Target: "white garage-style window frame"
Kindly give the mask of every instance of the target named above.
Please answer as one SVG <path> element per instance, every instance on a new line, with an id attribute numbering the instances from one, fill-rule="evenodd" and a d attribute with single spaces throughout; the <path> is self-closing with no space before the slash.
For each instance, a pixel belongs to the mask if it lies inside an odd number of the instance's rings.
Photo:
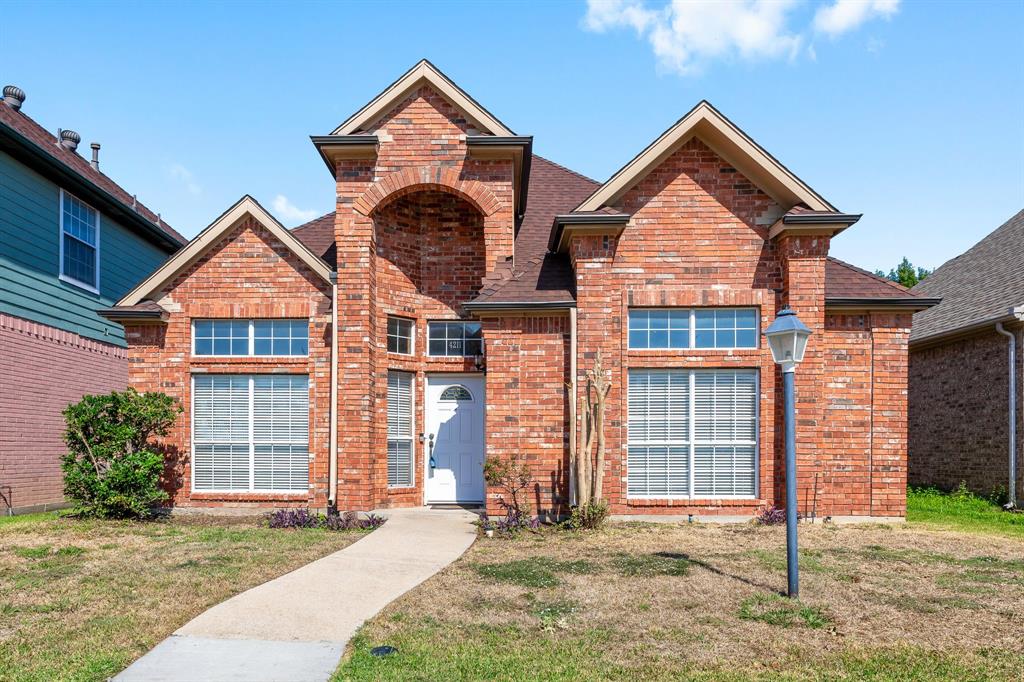
<path id="1" fill-rule="evenodd" d="M 758 496 L 759 408 L 759 378 L 756 370 L 630 369 L 628 383 L 627 497 L 641 499 L 754 499 Z"/>
<path id="2" fill-rule="evenodd" d="M 100 214 L 97 210 L 61 188 L 59 217 L 60 231 L 59 254 L 59 279 L 89 292 L 98 294 L 100 285 Z"/>
<path id="3" fill-rule="evenodd" d="M 309 352 L 309 319 L 193 319 L 192 324 L 192 355 L 199 357 L 307 357 Z"/>
<path id="4" fill-rule="evenodd" d="M 241 375 L 219 374 L 193 374 L 192 379 L 192 426 L 191 489 L 195 492 L 225 492 L 309 493 L 309 391 L 308 374 Z"/>
<path id="5" fill-rule="evenodd" d="M 390 370 L 387 377 L 387 472 L 389 488 L 401 488 L 414 486 L 414 448 L 413 444 L 414 418 L 414 402 L 415 382 L 413 373 L 400 371 Z"/>
<path id="6" fill-rule="evenodd" d="M 712 350 L 739 350 L 754 349 L 758 348 L 759 324 L 758 309 L 753 307 L 722 307 L 718 308 L 633 308 L 629 310 L 628 346 L 630 350 L 672 350 L 689 349 Z"/>

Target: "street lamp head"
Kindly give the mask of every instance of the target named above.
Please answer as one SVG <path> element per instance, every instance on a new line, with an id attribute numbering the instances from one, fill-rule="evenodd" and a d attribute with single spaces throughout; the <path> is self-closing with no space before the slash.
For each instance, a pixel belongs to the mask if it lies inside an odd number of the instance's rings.
<path id="1" fill-rule="evenodd" d="M 770 326 L 764 331 L 764 335 L 767 339 L 775 362 L 782 366 L 782 372 L 794 372 L 796 364 L 800 363 L 803 359 L 808 338 L 811 334 L 811 330 L 799 320 L 794 311 L 787 307 L 780 311 Z"/>

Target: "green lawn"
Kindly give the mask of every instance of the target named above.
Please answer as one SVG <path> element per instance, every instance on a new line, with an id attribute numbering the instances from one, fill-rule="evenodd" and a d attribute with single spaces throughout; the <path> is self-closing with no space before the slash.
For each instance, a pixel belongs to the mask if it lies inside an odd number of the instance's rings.
<path id="1" fill-rule="evenodd" d="M 999 534 L 1024 539 L 1024 513 L 1005 512 L 996 502 L 974 495 L 962 489 L 951 493 L 945 493 L 933 489 L 912 488 L 908 490 L 907 521 L 966 532 Z"/>
<path id="2" fill-rule="evenodd" d="M 778 527 L 615 523 L 600 531 L 579 533 L 549 530 L 512 539 L 481 538 L 460 561 L 392 604 L 359 631 L 333 680 L 628 680 L 1020 680 L 1024 662 L 1020 609 L 1024 596 L 1024 557 L 1017 518 L 972 499 L 914 491 L 910 503 L 912 523 L 801 527 L 801 600 L 796 603 L 778 595 L 785 589 L 785 531 Z M 396 646 L 398 654 L 375 658 L 370 649 L 382 645 Z"/>
<path id="3" fill-rule="evenodd" d="M 0 678 L 3 682 L 98 681 L 111 677 L 198 613 L 230 596 L 347 545 L 362 535 L 358 532 L 332 532 L 324 530 L 282 530 L 266 528 L 256 519 L 217 519 L 179 518 L 149 523 L 63 519 L 52 513 L 0 518 Z"/>

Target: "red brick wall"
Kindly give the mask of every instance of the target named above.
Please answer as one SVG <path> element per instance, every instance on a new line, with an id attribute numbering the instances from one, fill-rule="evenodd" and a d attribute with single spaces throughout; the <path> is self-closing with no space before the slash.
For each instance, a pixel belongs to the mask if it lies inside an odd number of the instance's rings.
<path id="1" fill-rule="evenodd" d="M 485 429 L 487 436 L 487 456 L 504 459 L 517 455 L 528 465 L 536 480 L 525 497 L 535 514 L 556 515 L 567 510 L 568 424 L 567 395 L 569 347 L 569 321 L 567 315 L 552 316 L 498 317 L 485 319 L 484 331 L 487 348 L 487 412 Z M 507 493 L 499 487 L 489 487 L 487 505 L 490 515 L 504 514 L 502 501 L 509 502 Z"/>
<path id="2" fill-rule="evenodd" d="M 951 490 L 964 481 L 972 491 L 983 494 L 1006 490 L 1008 486 L 1008 338 L 996 332 L 993 328 L 971 336 L 910 351 L 909 430 L 910 434 L 909 479 L 913 485 L 931 485 Z M 1019 396 L 1024 389 L 1022 329 L 1017 329 L 1017 384 Z M 1017 431 L 1018 463 L 1024 451 L 1024 423 L 1021 419 L 1022 401 L 1018 398 Z M 1018 495 L 1024 490 L 1024 466 L 1018 464 L 1017 479 Z"/>
<path id="3" fill-rule="evenodd" d="M 613 388 L 609 397 L 607 439 L 610 456 L 605 487 L 614 514 L 748 514 L 767 504 L 784 504 L 781 377 L 762 338 L 758 350 L 628 351 L 627 319 L 629 307 L 759 306 L 762 330 L 771 322 L 778 307 L 790 304 L 814 333 L 797 377 L 797 438 L 800 505 L 808 512 L 814 503 L 815 472 L 818 476 L 818 515 L 903 515 L 905 500 L 906 344 L 910 318 L 874 315 L 861 336 L 838 322 L 835 330 L 826 330 L 824 271 L 830 240 L 825 236 L 792 236 L 768 240 L 768 228 L 780 215 L 782 208 L 696 138 L 680 148 L 623 197 L 619 205 L 634 216 L 620 237 L 577 237 L 570 246 L 578 290 L 580 383 L 598 348 L 611 374 Z M 626 374 L 631 367 L 756 368 L 760 375 L 759 496 L 753 500 L 632 500 L 625 496 Z M 842 363 L 843 374 L 828 362 Z M 865 342 L 874 347 L 871 353 L 864 352 Z"/>
<path id="4" fill-rule="evenodd" d="M 417 389 L 414 434 L 423 431 L 423 389 L 428 372 L 477 372 L 473 359 L 426 357 L 426 322 L 432 319 L 459 319 L 462 303 L 475 295 L 487 274 L 513 256 L 514 223 L 513 166 L 511 159 L 481 160 L 469 158 L 464 135 L 473 132 L 460 112 L 427 86 L 414 91 L 369 129 L 381 140 L 376 159 L 339 161 L 336 171 L 338 198 L 335 229 L 339 268 L 339 423 L 345 426 L 339 431 L 339 507 L 364 510 L 379 506 L 422 504 L 423 445 L 416 442 L 416 486 L 403 489 L 388 489 L 386 473 L 386 379 L 389 368 L 415 372 Z M 389 313 L 416 320 L 416 356 L 410 357 L 387 353 L 386 320 Z"/>
<path id="5" fill-rule="evenodd" d="M 63 481 L 59 460 L 66 450 L 63 441 L 64 421 L 61 412 L 70 403 L 78 401 L 82 396 L 125 389 L 128 377 L 127 350 L 116 346 L 97 342 L 72 333 L 0 313 L 0 458 L 0 514 L 10 505 L 22 511 L 63 502 Z"/>
<path id="6" fill-rule="evenodd" d="M 158 300 L 171 314 L 167 325 L 132 325 L 125 327 L 129 343 L 130 383 L 141 391 L 161 391 L 175 397 L 186 409 L 163 443 L 168 450 L 168 487 L 175 505 L 200 506 L 243 506 L 255 503 L 325 507 L 328 483 L 330 368 L 330 286 L 264 228 L 250 218 L 229 232 L 199 260 L 175 278 L 164 290 Z M 308 495 L 190 492 L 191 375 L 192 373 L 222 373 L 239 374 L 284 373 L 309 374 L 310 391 L 310 488 Z M 309 358 L 207 358 L 191 356 L 191 321 L 195 318 L 305 318 L 310 320 Z"/>

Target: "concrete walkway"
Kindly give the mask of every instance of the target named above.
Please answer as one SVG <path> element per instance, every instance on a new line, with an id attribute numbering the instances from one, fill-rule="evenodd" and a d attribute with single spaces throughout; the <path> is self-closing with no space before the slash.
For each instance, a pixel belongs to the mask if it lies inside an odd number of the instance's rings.
<path id="1" fill-rule="evenodd" d="M 361 624 L 395 599 L 459 558 L 475 540 L 474 514 L 466 511 L 418 509 L 380 511 L 389 520 L 380 528 L 346 548 L 236 596 L 199 615 L 113 679 L 122 682 L 324 682 L 336 668 L 347 642 Z"/>

